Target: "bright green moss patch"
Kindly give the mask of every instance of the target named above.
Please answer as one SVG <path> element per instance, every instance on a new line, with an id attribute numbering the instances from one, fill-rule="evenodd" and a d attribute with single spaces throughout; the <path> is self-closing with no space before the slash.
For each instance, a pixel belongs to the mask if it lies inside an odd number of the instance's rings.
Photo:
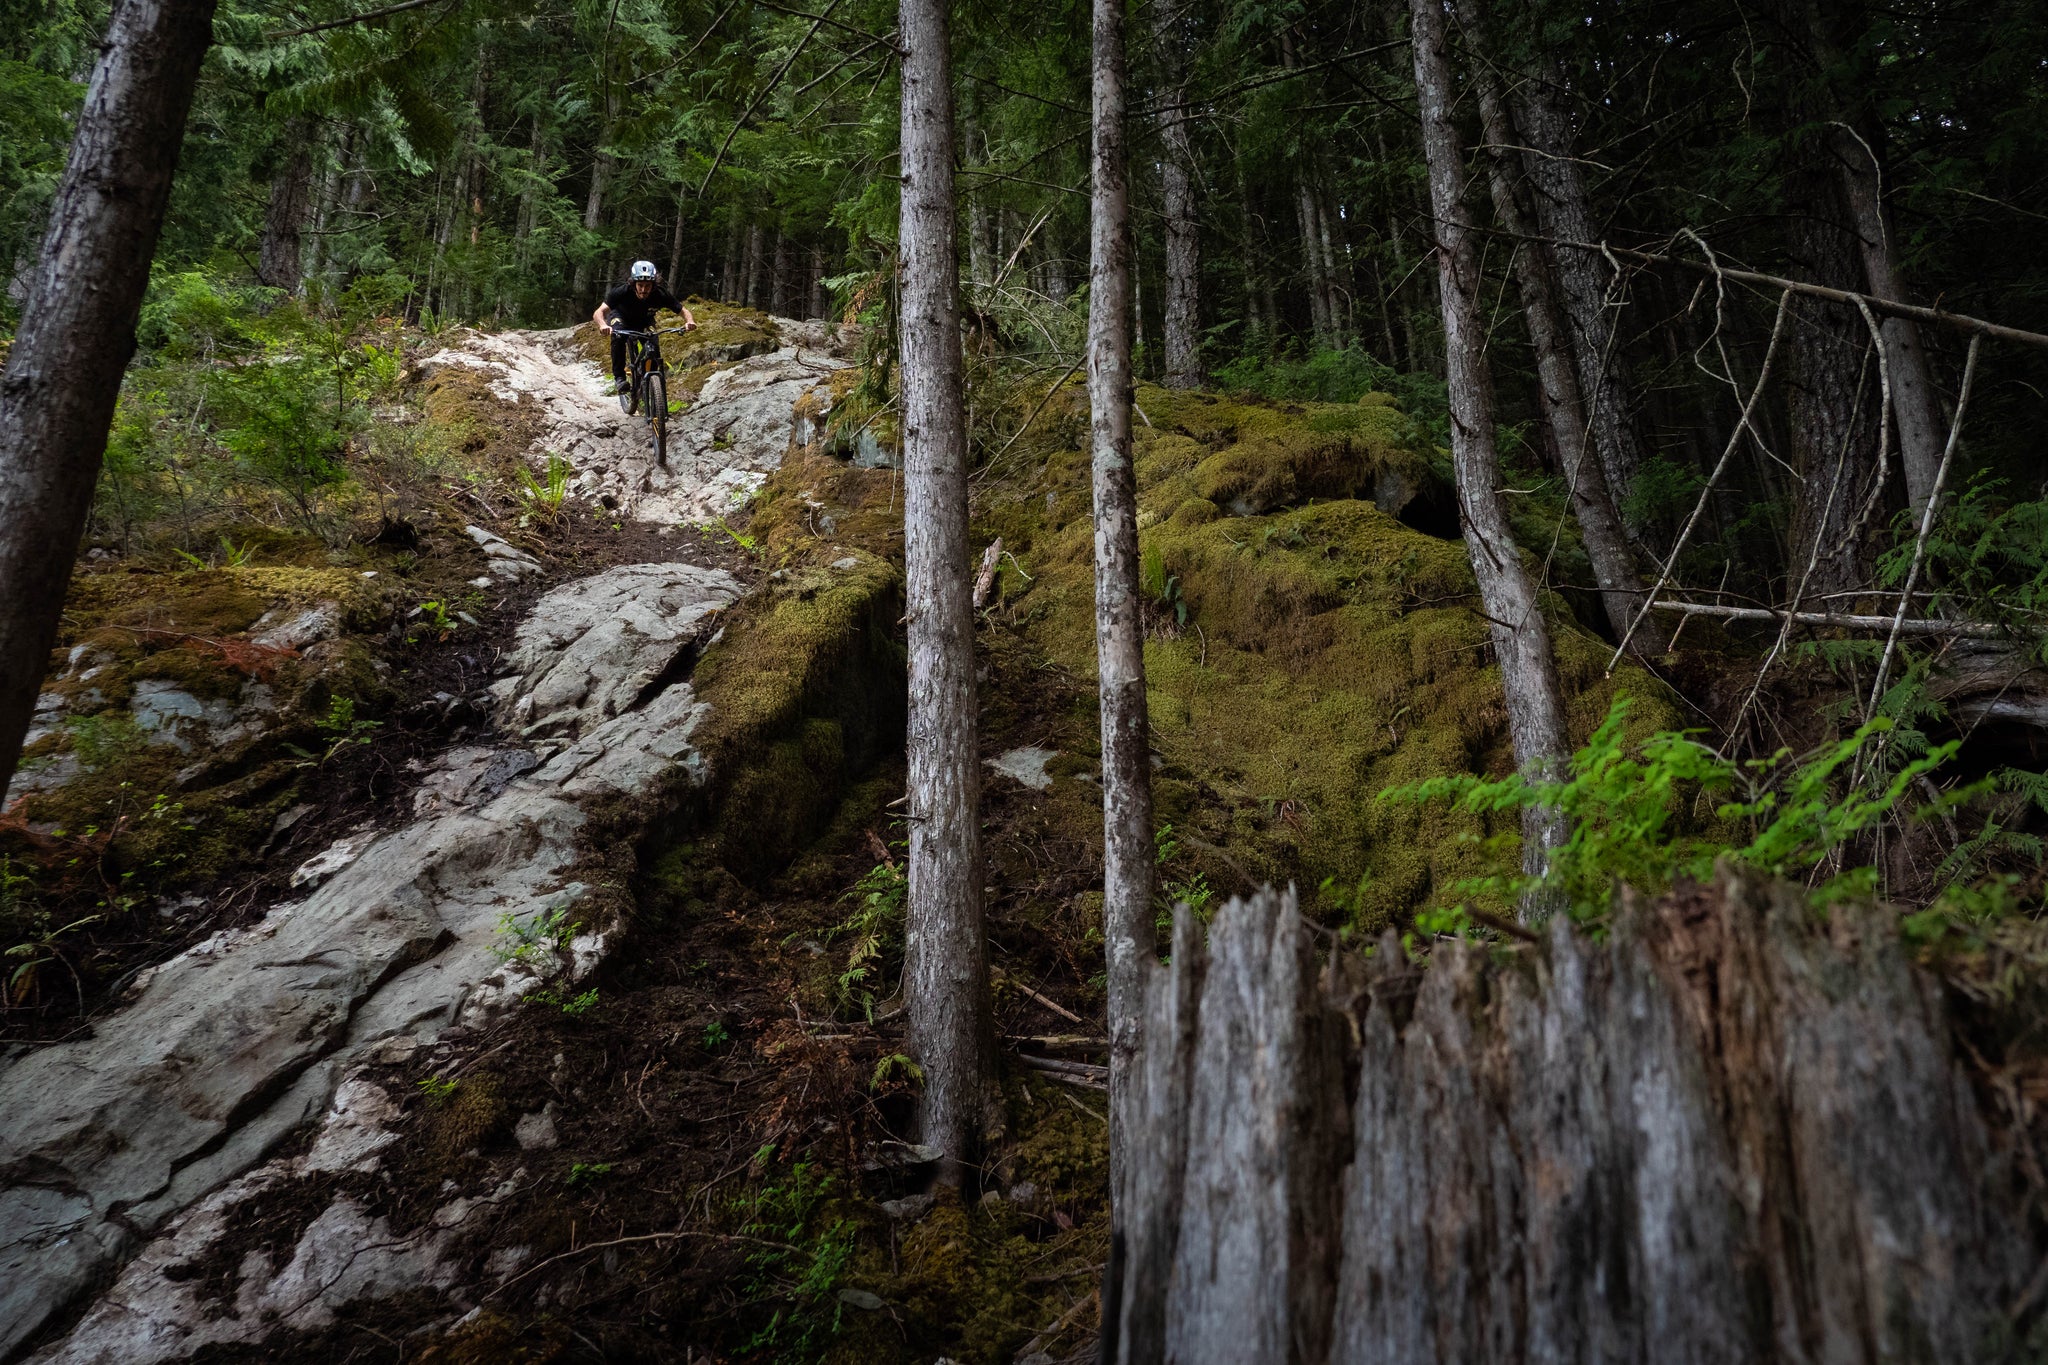
<path id="1" fill-rule="evenodd" d="M 1461 813 L 1377 802 L 1380 790 L 1435 773 L 1507 771 L 1513 766 L 1500 678 L 1463 543 L 1426 534 L 1374 504 L 1384 479 L 1424 486 L 1441 477 L 1408 418 L 1390 403 L 1272 405 L 1143 388 L 1139 399 L 1154 425 L 1137 433 L 1142 575 L 1148 603 L 1147 666 L 1159 820 L 1173 824 L 1182 852 L 1167 881 L 1202 873 L 1217 888 L 1293 880 L 1322 913 L 1368 933 L 1410 915 L 1432 891 L 1477 869 L 1475 838 L 1513 832 Z M 1092 677 L 1095 627 L 1086 458 L 1078 451 L 1045 455 L 1041 476 L 992 490 L 979 517 L 983 538 L 1000 533 L 1024 558 L 1031 580 L 1005 578 L 1005 618 L 1061 666 Z M 1618 687 L 1642 699 L 1631 721 L 1643 733 L 1677 724 L 1660 685 L 1632 667 L 1603 680 L 1606 652 L 1552 602 L 1553 631 L 1577 741 L 1592 730 Z"/>

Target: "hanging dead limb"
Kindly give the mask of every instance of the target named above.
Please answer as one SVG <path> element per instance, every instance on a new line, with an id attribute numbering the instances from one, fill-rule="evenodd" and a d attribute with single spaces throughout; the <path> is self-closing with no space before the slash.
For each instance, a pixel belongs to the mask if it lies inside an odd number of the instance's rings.
<path id="1" fill-rule="evenodd" d="M 1913 555 L 1883 652 L 1880 658 L 1866 710 L 1866 714 L 1874 712 L 1882 696 L 1890 664 L 1900 635 L 1907 632 L 1906 613 L 1924 561 L 1926 548 L 1942 491 L 1958 442 L 1973 381 L 1982 337 L 1973 335 L 1968 349 L 1963 377 L 1949 434 L 1933 484 L 1922 512 Z"/>
<path id="2" fill-rule="evenodd" d="M 1085 349 L 1047 391 L 1019 426 L 1002 449 L 984 466 L 984 470 L 994 467 L 1030 426 L 1061 386 L 1071 378 L 1086 360 Z"/>
<path id="3" fill-rule="evenodd" d="M 1910 620 L 1892 617 L 1730 606 L 1718 604 L 1658 600 L 1651 604 L 1651 609 L 1695 616 L 1739 620 L 1778 621 L 1855 630 L 1893 630 L 1906 635 L 1954 635 L 1983 638 L 1996 637 L 2000 632 L 1996 626 L 1983 623 L 1920 618 Z"/>
<path id="4" fill-rule="evenodd" d="M 288 30 L 263 35 L 263 42 L 275 42 L 372 21 L 446 1 L 444 0 L 402 0 L 402 2 L 371 11 Z"/>
<path id="5" fill-rule="evenodd" d="M 832 0 L 823 13 L 814 13 L 788 7 L 769 0 L 754 0 L 760 7 L 791 16 L 815 21 L 814 28 L 819 25 L 826 25 L 866 39 L 879 39 L 888 42 L 892 40 L 867 30 L 829 17 L 838 4 L 838 0 Z M 900 42 L 892 42 L 892 46 L 899 56 L 902 51 Z"/>
<path id="6" fill-rule="evenodd" d="M 756 95 L 728 132 L 697 191 L 697 198 L 702 198 L 737 134 L 771 91 L 775 88 L 839 4 L 841 0 L 830 0 L 823 13 L 815 15 L 805 14 L 801 16 L 815 20 L 810 28 Z M 869 39 L 876 36 L 856 29 Z M 773 10 L 781 7 L 768 5 Z M 793 11 L 782 11 L 788 13 L 801 13 Z"/>
<path id="7" fill-rule="evenodd" d="M 1937 309 L 1713 263 L 1606 244 L 1537 237 L 1533 239 L 1566 249 L 1616 255 L 1649 263 L 1673 265 L 1745 283 L 1760 285 L 1852 306 L 1860 303 L 1876 312 L 1954 328 L 1986 337 L 2048 347 L 2048 335 Z"/>
<path id="8" fill-rule="evenodd" d="M 1792 290 L 1786 290 L 1781 295 L 1776 317 L 1756 383 L 1742 409 L 1735 429 L 1701 492 L 1699 499 L 1660 569 L 1659 576 L 1610 659 L 1606 672 L 1610 676 L 1656 596 L 1669 582 L 1671 572 L 1705 509 L 1717 482 L 1750 426 L 1755 409 L 1767 383 L 1788 316 Z"/>
<path id="9" fill-rule="evenodd" d="M 1787 645 L 1808 587 L 1817 569 L 1826 546 L 1826 538 L 1819 529 L 1829 525 L 1837 499 L 1841 496 L 1853 435 L 1852 431 L 1844 433 L 1834 472 L 1816 529 L 1809 558 L 1782 616 L 1782 626 L 1727 730 L 1723 750 L 1739 735 L 1748 710 L 1760 695 L 1767 674 Z M 1860 377 L 1852 405 L 1861 405 L 1867 380 L 1867 369 Z"/>

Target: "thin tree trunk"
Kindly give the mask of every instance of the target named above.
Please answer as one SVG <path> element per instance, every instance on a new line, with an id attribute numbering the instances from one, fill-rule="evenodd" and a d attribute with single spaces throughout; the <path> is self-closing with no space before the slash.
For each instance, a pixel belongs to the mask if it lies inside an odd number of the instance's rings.
<path id="1" fill-rule="evenodd" d="M 1452 117 L 1453 94 L 1441 0 L 1411 0 L 1412 46 L 1438 249 L 1439 276 L 1445 325 L 1452 453 L 1465 541 L 1501 669 L 1512 748 L 1523 773 L 1537 779 L 1561 777 L 1568 752 L 1564 709 L 1551 641 L 1532 581 L 1511 535 L 1499 492 L 1500 467 L 1494 441 L 1493 394 L 1487 360 L 1479 260 L 1470 218 L 1462 196 L 1465 158 Z M 1529 807 L 1523 817 L 1524 871 L 1540 873 L 1568 831 L 1561 813 L 1550 807 Z M 1522 910 L 1532 917 L 1547 908 L 1531 899 Z"/>
<path id="2" fill-rule="evenodd" d="M 1588 251 L 1549 251 L 1553 276 L 1558 282 L 1568 320 L 1580 390 L 1589 402 L 1592 440 L 1616 504 L 1624 504 L 1644 456 L 1629 397 L 1629 364 L 1617 337 L 1618 311 L 1609 307 L 1601 257 Z M 1533 151 L 1524 157 L 1541 232 L 1550 238 L 1581 242 L 1599 242 L 1603 235 L 1594 220 L 1556 70 L 1546 60 L 1517 82 L 1517 122 Z"/>
<path id="3" fill-rule="evenodd" d="M 811 250 L 811 283 L 809 317 L 823 319 L 828 317 L 829 303 L 825 282 L 826 276 L 826 254 L 823 246 L 813 246 Z"/>
<path id="4" fill-rule="evenodd" d="M 736 217 L 729 225 L 724 255 L 720 295 L 721 301 L 729 304 L 740 303 L 743 299 L 744 284 L 742 247 L 744 226 Z"/>
<path id="5" fill-rule="evenodd" d="M 1148 348 L 1143 289 L 1143 266 L 1142 253 L 1137 243 L 1132 241 L 1129 268 L 1130 306 L 1128 311 L 1133 335 L 1133 379 L 1145 377 L 1137 367 L 1140 358 L 1149 365 L 1150 355 Z"/>
<path id="6" fill-rule="evenodd" d="M 329 254 L 326 243 L 334 231 L 337 204 L 341 191 L 341 181 L 354 155 L 357 129 L 349 124 L 338 147 L 332 152 L 322 173 L 313 218 L 313 239 L 310 255 L 303 263 L 303 275 L 316 278 L 323 273 Z"/>
<path id="7" fill-rule="evenodd" d="M 679 196 L 675 211 L 668 272 L 666 278 L 671 291 L 679 292 L 683 268 L 683 255 L 688 205 L 690 201 L 687 197 Z"/>
<path id="8" fill-rule="evenodd" d="M 743 303 L 750 308 L 759 308 L 764 301 L 762 288 L 765 269 L 765 230 L 760 224 L 756 223 L 748 226 L 744 275 Z"/>
<path id="9" fill-rule="evenodd" d="M 213 0 L 126 0 L 114 10 L 75 127 L 66 168 L 57 188 L 20 326 L 0 377 L 0 792 L 11 779 L 59 625 L 66 591 L 104 452 L 120 379 L 135 348 L 134 331 L 202 58 L 212 38 Z"/>
<path id="10" fill-rule="evenodd" d="M 515 259 L 522 272 L 529 263 L 532 234 L 536 225 L 539 192 L 546 162 L 546 152 L 543 128 L 537 113 L 532 119 L 525 181 L 522 187 L 515 229 Z"/>
<path id="11" fill-rule="evenodd" d="M 978 312 L 987 306 L 985 293 L 993 278 L 996 258 L 990 211 L 985 190 L 969 190 L 967 208 L 969 263 L 968 306 Z M 962 110 L 962 157 L 971 164 L 986 164 L 986 144 L 970 111 Z"/>
<path id="12" fill-rule="evenodd" d="M 905 993 L 911 1052 L 924 1071 L 921 1120 L 924 1142 L 943 1152 L 942 1177 L 957 1185 L 990 1118 L 996 1097 L 983 925 L 977 705 L 967 532 L 968 501 L 953 174 L 953 106 L 947 0 L 902 0 L 899 20 L 901 36 L 901 410 L 903 415 L 905 548 L 909 659 L 909 874 Z"/>
<path id="13" fill-rule="evenodd" d="M 601 225 L 604 200 L 613 167 L 613 158 L 608 148 L 612 130 L 608 121 L 600 137 L 599 149 L 593 159 L 591 180 L 582 221 L 584 232 L 595 234 Z M 590 290 L 594 259 L 587 251 L 579 253 L 573 280 L 573 293 L 581 300 Z"/>
<path id="14" fill-rule="evenodd" d="M 290 120 L 280 134 L 281 156 L 271 181 L 270 194 L 259 250 L 259 274 L 266 285 L 296 294 L 302 281 L 302 239 L 311 203 L 313 123 L 303 115 Z"/>
<path id="15" fill-rule="evenodd" d="M 1095 585 L 1105 846 L 1104 934 L 1109 998 L 1112 1193 L 1126 1158 L 1119 1115 L 1139 1041 L 1145 966 L 1157 960 L 1151 903 L 1154 849 L 1134 475 L 1132 466 L 1131 359 L 1132 265 L 1125 93 L 1124 0 L 1093 0 L 1093 169 L 1088 367 L 1093 469 Z"/>
<path id="16" fill-rule="evenodd" d="M 1878 442 L 1872 417 L 1879 381 L 1868 330 L 1856 312 L 1831 302 L 1804 300 L 1794 303 L 1803 320 L 1800 344 L 1791 349 L 1792 380 L 1788 404 L 1794 464 L 1801 474 L 1794 505 L 1792 578 L 1795 592 L 1803 585 L 1805 593 L 1848 591 L 1868 584 L 1873 548 L 1866 535 L 1866 507 L 1878 494 L 1873 486 L 1885 473 L 1873 460 Z M 1787 178 L 1792 253 L 1801 277 L 1835 288 L 1853 289 L 1861 282 L 1855 237 L 1837 200 L 1838 186 L 1824 168 L 1811 164 Z"/>
<path id="17" fill-rule="evenodd" d="M 1164 154 L 1161 168 L 1165 293 L 1162 318 L 1164 381 L 1168 388 L 1193 389 L 1201 386 L 1204 377 L 1200 357 L 1200 232 L 1197 201 L 1198 167 L 1193 145 L 1187 87 L 1187 69 L 1192 40 L 1189 30 L 1190 6 L 1186 0 L 1163 0 L 1155 6 L 1154 32 L 1162 69 L 1161 92 L 1167 105 L 1158 116 Z"/>
<path id="18" fill-rule="evenodd" d="M 1352 333 L 1349 306 L 1353 292 L 1348 251 L 1343 239 L 1337 216 L 1326 195 L 1319 192 L 1315 196 L 1318 224 L 1318 240 L 1321 251 L 1327 291 L 1327 306 L 1332 322 L 1332 345 L 1338 347 L 1348 346 Z"/>
<path id="19" fill-rule="evenodd" d="M 1534 235 L 1516 188 L 1511 149 L 1517 143 L 1491 62 L 1481 0 L 1456 0 L 1456 11 L 1465 39 L 1488 154 L 1486 161 L 1492 200 L 1501 226 L 1521 243 L 1511 257 L 1536 361 L 1541 404 L 1571 490 L 1572 502 L 1607 617 L 1618 641 L 1626 635 L 1643 602 L 1643 582 L 1598 459 L 1586 459 L 1587 415 L 1569 355 L 1569 337 L 1542 251 L 1529 238 Z M 1633 636 L 1645 653 L 1657 653 L 1663 645 L 1660 634 L 1645 635 L 1646 617 Z"/>
<path id="20" fill-rule="evenodd" d="M 792 254 L 788 240 L 779 230 L 775 237 L 770 295 L 770 312 L 776 316 L 787 316 L 791 310 L 793 296 L 791 290 Z"/>
<path id="21" fill-rule="evenodd" d="M 1946 437 L 1928 359 L 1917 322 L 1909 318 L 1885 317 L 1879 326 L 1890 371 L 1891 401 L 1910 508 L 1917 514 L 1932 490 Z M 1912 301 L 1896 265 L 1888 219 L 1882 204 L 1879 174 L 1867 142 L 1843 135 L 1837 150 L 1842 187 L 1857 235 L 1869 291 L 1877 297 L 1902 302 Z"/>

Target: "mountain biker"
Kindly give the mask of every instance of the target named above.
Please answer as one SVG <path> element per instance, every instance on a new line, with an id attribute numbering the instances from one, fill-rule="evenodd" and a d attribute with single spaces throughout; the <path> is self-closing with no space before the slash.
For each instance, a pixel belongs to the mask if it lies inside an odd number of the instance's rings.
<path id="1" fill-rule="evenodd" d="M 696 325 L 693 313 L 658 282 L 658 272 L 652 261 L 640 260 L 631 265 L 629 282 L 612 287 L 591 317 L 601 331 L 611 336 L 611 362 L 617 393 L 627 392 L 626 365 L 627 339 L 616 334 L 615 325 L 631 331 L 652 331 L 658 310 L 678 313 L 684 319 L 684 330 L 693 330 Z M 660 364 L 658 347 L 652 363 Z"/>

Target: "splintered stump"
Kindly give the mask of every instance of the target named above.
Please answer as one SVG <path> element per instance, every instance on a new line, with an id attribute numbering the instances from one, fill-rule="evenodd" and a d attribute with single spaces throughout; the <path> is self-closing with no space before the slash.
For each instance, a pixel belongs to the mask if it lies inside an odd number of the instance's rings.
<path id="1" fill-rule="evenodd" d="M 1819 918 L 1798 889 L 1723 868 L 1716 882 L 1648 904 L 1626 897 L 1604 944 L 1556 920 L 1541 947 L 1438 946 L 1424 971 L 1388 936 L 1372 956 L 1320 958 L 1290 892 L 1231 901 L 1203 937 L 1183 908 L 1169 967 L 1150 967 L 1144 1040 L 1123 1105 L 1129 1135 L 1104 1359 L 1143 1365 L 1495 1362 L 1948 1362 L 2000 1358 L 2016 1331 L 2006 1315 L 2036 1267 L 2019 1200 L 1953 1050 L 1939 983 L 1908 961 L 1887 913 L 1849 906 Z"/>

